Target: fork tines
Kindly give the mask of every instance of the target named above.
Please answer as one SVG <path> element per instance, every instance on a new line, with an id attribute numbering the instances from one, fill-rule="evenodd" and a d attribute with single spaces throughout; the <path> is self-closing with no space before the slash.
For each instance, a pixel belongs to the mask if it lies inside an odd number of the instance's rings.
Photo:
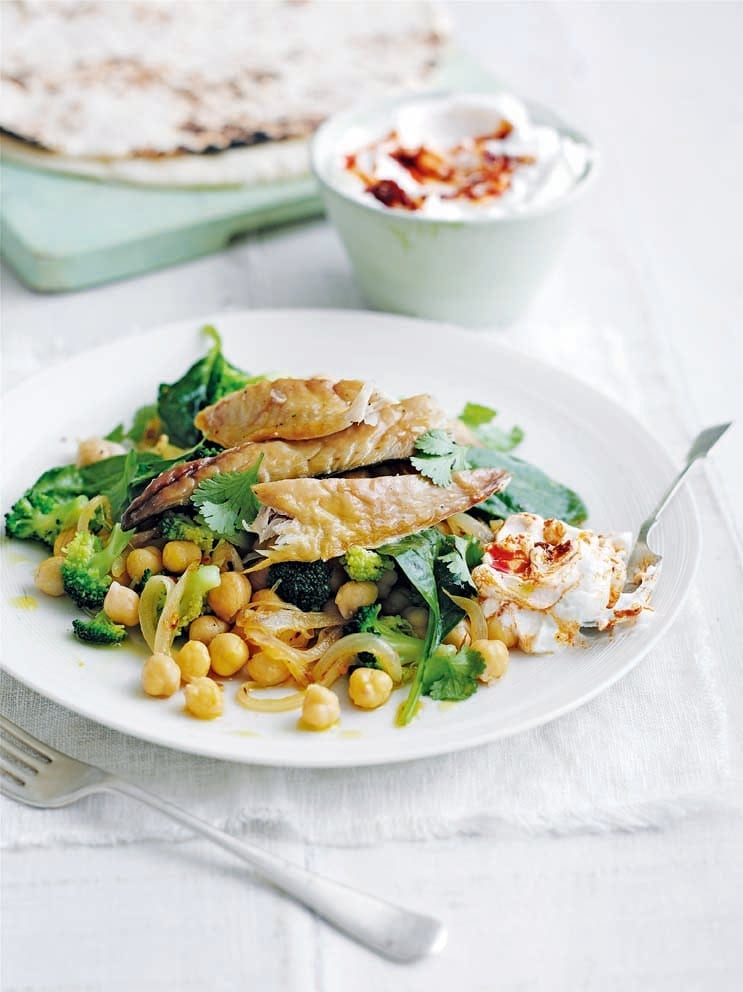
<path id="1" fill-rule="evenodd" d="M 11 778 L 16 784 L 25 785 L 30 775 L 35 775 L 53 760 L 53 749 L 49 748 L 37 741 L 20 728 L 4 717 L 0 716 L 0 772 L 3 776 Z"/>

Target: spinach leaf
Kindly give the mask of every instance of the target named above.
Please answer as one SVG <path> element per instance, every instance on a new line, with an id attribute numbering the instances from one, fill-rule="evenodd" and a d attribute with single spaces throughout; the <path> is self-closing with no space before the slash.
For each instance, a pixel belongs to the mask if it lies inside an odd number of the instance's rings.
<path id="1" fill-rule="evenodd" d="M 422 655 L 410 688 L 409 695 L 399 710 L 397 720 L 400 725 L 406 725 L 414 716 L 425 684 L 429 659 L 444 637 L 459 621 L 464 614 L 440 589 L 437 579 L 437 564 L 440 555 L 448 553 L 452 550 L 445 537 L 437 528 L 430 528 L 377 549 L 379 553 L 394 558 L 402 571 L 429 608 L 429 620 Z"/>
<path id="2" fill-rule="evenodd" d="M 106 495 L 111 503 L 113 518 L 118 519 L 126 506 L 155 476 L 177 464 L 213 454 L 215 450 L 205 445 L 198 445 L 174 458 L 166 459 L 152 453 L 132 450 L 125 454 L 117 455 L 83 467 L 68 465 L 53 468 L 44 472 L 30 488 L 29 492 L 54 494 L 59 497 L 71 497 L 82 495 L 91 498 L 98 495 Z"/>
<path id="3" fill-rule="evenodd" d="M 515 456 L 485 448 L 472 447 L 468 451 L 468 459 L 473 467 L 499 467 L 511 472 L 512 478 L 505 490 L 490 497 L 478 505 L 477 509 L 493 517 L 504 518 L 513 513 L 528 512 L 547 518 L 556 518 L 574 525 L 579 525 L 584 522 L 588 514 L 587 507 L 577 493 L 560 483 L 553 480 L 539 469 Z"/>
<path id="4" fill-rule="evenodd" d="M 251 383 L 261 381 L 265 376 L 251 376 L 229 363 L 223 356 L 220 336 L 214 327 L 206 326 L 203 330 L 214 342 L 207 354 L 191 366 L 179 380 L 171 384 L 161 384 L 158 393 L 157 411 L 171 442 L 181 447 L 190 447 L 196 444 L 202 436 L 192 422 L 198 412 L 226 395 Z"/>

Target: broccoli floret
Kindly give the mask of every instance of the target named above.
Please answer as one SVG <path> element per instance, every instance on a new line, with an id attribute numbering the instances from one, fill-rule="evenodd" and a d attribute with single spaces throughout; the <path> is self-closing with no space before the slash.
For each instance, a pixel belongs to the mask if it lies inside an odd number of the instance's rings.
<path id="1" fill-rule="evenodd" d="M 358 609 L 346 627 L 347 633 L 371 633 L 381 638 L 396 651 L 403 666 L 421 661 L 423 653 L 424 641 L 416 637 L 410 624 L 400 616 L 380 616 L 380 604 L 375 604 Z M 359 656 L 365 667 L 377 667 L 376 663 L 372 664 L 373 656 L 366 651 Z"/>
<path id="2" fill-rule="evenodd" d="M 166 513 L 160 521 L 160 534 L 167 540 L 180 540 L 194 542 L 204 554 L 210 554 L 217 540 L 216 535 L 203 523 L 185 514 L 175 513 Z"/>
<path id="3" fill-rule="evenodd" d="M 134 531 L 122 531 L 120 524 L 115 524 L 106 546 L 102 544 L 100 538 L 86 531 L 79 532 L 67 546 L 65 560 L 61 569 L 64 589 L 68 596 L 81 608 L 100 609 L 112 580 L 109 572 L 115 560 L 124 551 Z"/>
<path id="4" fill-rule="evenodd" d="M 176 636 L 195 619 L 203 613 L 205 599 L 209 592 L 220 584 L 220 571 L 216 565 L 203 565 L 187 572 L 184 581 L 184 587 L 178 610 L 178 626 L 175 632 Z"/>
<path id="5" fill-rule="evenodd" d="M 52 492 L 39 492 L 29 489 L 12 507 L 5 517 L 6 532 L 9 536 L 23 540 L 35 540 L 52 547 L 56 538 L 60 532 L 75 525 L 82 509 L 88 502 L 87 496 L 82 495 L 71 498 L 66 494 L 61 496 L 56 495 Z"/>
<path id="6" fill-rule="evenodd" d="M 381 555 L 375 551 L 365 549 L 354 545 L 347 551 L 342 560 L 342 564 L 350 579 L 354 581 L 366 581 L 377 582 L 385 572 L 394 567 L 392 560 Z"/>
<path id="7" fill-rule="evenodd" d="M 102 610 L 91 619 L 87 621 L 75 618 L 72 623 L 74 634 L 79 640 L 89 643 L 101 645 L 109 645 L 120 644 L 125 638 L 127 633 L 125 626 L 113 622 Z"/>
<path id="8" fill-rule="evenodd" d="M 282 562 L 271 565 L 269 569 L 268 580 L 270 586 L 278 585 L 278 593 L 281 598 L 306 612 L 320 611 L 331 596 L 330 576 L 328 566 L 322 561 L 314 562 Z"/>

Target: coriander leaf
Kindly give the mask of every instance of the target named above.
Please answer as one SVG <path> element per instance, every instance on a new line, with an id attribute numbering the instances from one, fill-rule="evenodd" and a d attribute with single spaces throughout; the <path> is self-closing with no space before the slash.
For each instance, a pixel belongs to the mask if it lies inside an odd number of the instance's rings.
<path id="1" fill-rule="evenodd" d="M 421 658 L 411 685 L 408 697 L 399 710 L 397 719 L 400 725 L 407 725 L 415 714 L 422 690 L 424 676 L 430 655 L 439 645 L 444 634 L 442 623 L 442 614 L 435 572 L 436 561 L 444 546 L 445 536 L 436 528 L 429 528 L 377 549 L 380 554 L 394 558 L 402 571 L 429 608 L 428 625 Z"/>
<path id="2" fill-rule="evenodd" d="M 462 411 L 459 415 L 458 419 L 467 426 L 474 429 L 484 424 L 488 424 L 494 419 L 497 414 L 496 410 L 484 405 L 468 402 Z"/>
<path id="3" fill-rule="evenodd" d="M 491 424 L 477 429 L 475 433 L 479 440 L 487 447 L 499 451 L 507 452 L 512 450 L 518 446 L 523 440 L 525 435 L 523 429 L 517 426 L 512 427 L 509 433 L 496 426 Z"/>
<path id="4" fill-rule="evenodd" d="M 480 653 L 470 648 L 454 654 L 444 654 L 442 650 L 433 655 L 428 661 L 422 687 L 423 694 L 437 700 L 461 701 L 472 695 L 478 688 L 478 677 L 485 669 L 485 661 Z"/>
<path id="5" fill-rule="evenodd" d="M 421 454 L 438 456 L 451 454 L 454 443 L 455 443 L 451 437 L 446 431 L 439 429 L 432 429 L 419 437 L 415 444 L 415 450 Z"/>
<path id="6" fill-rule="evenodd" d="M 511 451 L 524 440 L 524 431 L 516 425 L 507 432 L 492 423 L 497 414 L 496 410 L 484 405 L 467 402 L 458 419 L 473 431 L 478 440 L 486 447 L 500 451 Z"/>
<path id="7" fill-rule="evenodd" d="M 474 467 L 500 467 L 511 473 L 512 477 L 506 490 L 488 498 L 477 506 L 477 510 L 492 517 L 504 519 L 512 513 L 530 512 L 546 518 L 555 518 L 574 525 L 581 525 L 589 515 L 586 505 L 577 493 L 560 483 L 553 480 L 539 469 L 515 456 L 489 449 L 472 447 L 468 452 L 468 457 Z"/>
<path id="8" fill-rule="evenodd" d="M 437 429 L 423 434 L 416 442 L 414 449 L 416 453 L 410 460 L 412 465 L 423 475 L 428 478 L 437 486 L 446 487 L 452 484 L 452 472 L 461 471 L 469 467 L 467 460 L 467 449 L 457 444 L 445 431 Z"/>
<path id="9" fill-rule="evenodd" d="M 224 539 L 233 540 L 244 534 L 243 521 L 250 523 L 255 519 L 260 505 L 251 488 L 258 482 L 258 472 L 262 459 L 262 455 L 250 469 L 240 472 L 221 473 L 200 483 L 191 496 L 191 501 L 198 509 L 201 516 L 209 528 Z"/>
<path id="10" fill-rule="evenodd" d="M 453 585 L 475 588 L 471 576 L 471 569 L 482 562 L 483 550 L 479 542 L 472 536 L 456 536 L 446 537 L 446 547 L 450 549 L 445 553 L 440 555 L 438 560 L 446 567 L 447 573 L 442 584 L 455 584 Z M 449 582 L 445 583 L 448 577 Z"/>

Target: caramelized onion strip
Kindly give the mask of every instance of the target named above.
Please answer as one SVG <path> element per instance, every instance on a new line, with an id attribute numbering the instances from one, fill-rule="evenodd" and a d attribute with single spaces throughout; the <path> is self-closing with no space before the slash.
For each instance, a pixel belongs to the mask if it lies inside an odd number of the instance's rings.
<path id="1" fill-rule="evenodd" d="M 237 700 L 239 704 L 247 709 L 262 712 L 284 712 L 301 708 L 304 697 L 304 691 L 295 692 L 279 697 L 261 697 L 255 695 L 255 689 L 266 689 L 254 681 L 247 681 L 240 686 L 237 695 Z M 290 687 L 291 681 L 283 682 L 280 687 Z"/>
<path id="2" fill-rule="evenodd" d="M 314 681 L 326 687 L 331 685 L 346 672 L 354 657 L 363 652 L 372 653 L 380 665 L 390 676 L 395 683 L 400 683 L 402 679 L 402 669 L 397 652 L 381 638 L 369 633 L 356 633 L 342 637 L 326 652 L 313 673 Z"/>
<path id="3" fill-rule="evenodd" d="M 340 627 L 327 628 L 321 632 L 315 645 L 309 648 L 301 649 L 293 647 L 260 626 L 247 625 L 242 628 L 245 639 L 273 658 L 283 662 L 287 667 L 291 675 L 300 686 L 306 686 L 310 680 L 310 666 L 316 662 L 340 636 Z"/>
<path id="4" fill-rule="evenodd" d="M 471 635 L 472 641 L 486 639 L 488 639 L 488 635 L 487 624 L 483 610 L 478 601 L 470 598 L 455 595 L 445 590 L 447 596 L 466 613 L 469 619 Z"/>

